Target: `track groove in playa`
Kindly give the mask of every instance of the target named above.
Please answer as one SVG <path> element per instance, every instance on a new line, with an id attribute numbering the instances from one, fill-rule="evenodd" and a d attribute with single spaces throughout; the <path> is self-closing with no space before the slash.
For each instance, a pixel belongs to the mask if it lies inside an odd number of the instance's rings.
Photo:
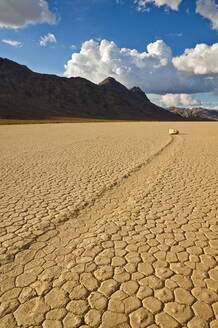
<path id="1" fill-rule="evenodd" d="M 174 138 L 171 136 L 168 142 L 154 154 L 151 155 L 145 162 L 141 163 L 135 167 L 130 171 L 124 175 L 120 177 L 118 181 L 114 181 L 110 186 L 104 189 L 99 193 L 98 193 L 94 199 L 92 199 L 79 208 L 77 208 L 71 213 L 66 217 L 61 216 L 61 217 L 55 225 L 56 226 L 52 229 L 46 230 L 42 232 L 42 233 L 35 237 L 30 241 L 27 242 L 29 243 L 24 243 L 21 247 L 12 253 L 7 253 L 3 260 L 2 259 L 2 264 L 11 262 L 18 253 L 29 248 L 34 242 L 36 242 L 39 236 L 43 236 L 47 231 L 55 231 L 56 227 L 72 219 L 76 219 L 81 214 L 84 209 L 92 207 L 105 193 L 110 191 L 119 185 L 128 178 L 148 164 L 159 155 L 173 142 Z"/>
<path id="2" fill-rule="evenodd" d="M 121 172 L 115 170 L 115 176 L 112 176 L 106 185 L 100 186 L 100 191 L 93 190 L 91 194 L 89 194 L 87 199 L 85 193 L 84 196 L 84 201 L 77 203 L 73 201 L 73 206 L 69 209 L 65 207 L 60 211 L 53 211 L 52 215 L 47 216 L 48 212 L 45 214 L 42 209 L 42 213 L 39 217 L 36 223 L 31 224 L 35 219 L 39 210 L 40 212 L 40 206 L 33 208 L 33 210 L 28 208 L 22 212 L 22 207 L 25 207 L 25 201 L 29 198 L 28 193 L 26 196 L 26 190 L 24 190 L 24 195 L 18 188 L 18 195 L 15 196 L 17 199 L 16 203 L 19 203 L 22 198 L 25 199 L 23 203 L 18 209 L 15 214 L 18 216 L 19 214 L 23 216 L 30 217 L 30 219 L 26 222 L 22 219 L 21 224 L 25 225 L 25 229 L 24 238 L 23 238 L 22 234 L 15 232 L 13 237 L 9 232 L 10 238 L 5 239 L 11 244 L 7 246 L 7 252 L 2 252 L 2 256 L 0 253 L 0 263 L 5 263 L 13 261 L 15 255 L 20 251 L 26 249 L 33 243 L 37 240 L 38 236 L 42 236 L 46 231 L 51 230 L 55 230 L 57 226 L 69 220 L 69 219 L 76 218 L 82 210 L 93 205 L 104 193 L 110 190 L 119 184 L 130 175 L 137 171 L 151 160 L 169 145 L 173 141 L 172 137 L 168 137 L 165 144 L 160 146 L 158 143 L 156 147 L 157 149 L 155 153 L 152 148 L 148 154 L 146 149 L 145 155 L 141 156 L 138 160 L 132 159 L 132 163 L 130 162 L 131 166 L 124 162 L 129 159 L 127 155 L 124 159 L 121 168 Z M 36 184 L 39 184 L 40 189 L 43 181 L 37 181 L 39 179 L 38 175 L 40 174 L 41 170 L 44 170 L 43 155 L 43 150 L 39 149 L 41 150 L 36 152 L 36 160 L 27 167 L 27 172 L 36 166 L 36 172 L 34 178 L 36 178 Z M 8 233 L 4 229 L 7 225 L 4 216 L 7 212 L 5 209 L 5 205 L 7 209 L 7 201 L 10 204 L 11 192 L 10 191 L 11 184 L 13 187 L 13 182 L 9 182 L 10 180 L 8 179 L 8 189 L 6 193 L 6 197 L 2 196 L 3 200 L 1 203 L 3 214 L 3 226 L 2 224 L 3 231 L 3 236 Z M 18 186 L 19 184 L 22 191 L 23 185 L 23 181 L 27 181 L 30 180 L 30 177 L 23 174 L 24 170 L 17 173 L 18 179 Z M 68 199 L 74 197 L 75 190 L 72 194 L 69 183 L 63 196 L 67 195 Z M 72 142 L 77 151 L 80 149 L 80 140 Z M 45 178 L 45 184 L 47 178 L 48 184 L 47 189 L 50 194 L 49 184 L 49 180 L 52 180 L 51 173 Z M 25 148 L 19 149 L 19 158 L 23 154 L 28 153 Z M 15 168 L 15 174 L 16 173 L 18 165 L 22 165 L 26 166 L 26 162 L 22 161 L 17 163 Z M 10 165 L 9 162 L 17 161 L 17 158 L 10 158 L 5 166 Z M 84 193 L 86 187 L 86 182 L 85 185 L 79 186 Z M 51 189 L 58 188 L 58 184 L 54 183 Z M 48 201 L 55 204 L 55 200 L 51 197 Z M 45 209 L 46 204 L 49 208 L 49 203 L 43 202 L 42 204 Z M 104 183 L 104 179 L 107 174 L 103 171 L 103 176 L 102 180 Z M 95 141 L 91 141 L 88 145 L 92 147 Z M 68 158 L 64 158 L 66 162 L 71 161 L 71 157 Z M 126 146 L 125 144 L 121 144 L 118 148 L 119 152 L 121 147 Z M 5 183 L 5 179 L 3 175 L 2 181 L 2 185 L 6 184 Z M 107 171 L 107 163 L 106 161 L 104 170 Z M 65 149 L 65 153 L 69 153 L 69 148 Z M 98 138 L 103 138 L 97 136 L 97 147 L 99 142 Z M 95 173 L 94 176 L 94 189 L 96 184 L 95 179 Z M 78 172 L 80 177 L 83 173 L 82 169 L 81 172 Z M 60 163 L 57 162 L 56 165 L 60 166 Z M 56 156 L 59 156 L 60 151 L 58 152 Z M 112 165 L 120 164 L 116 162 Z M 63 181 L 63 187 L 65 187 L 65 183 Z M 14 170 L 13 166 L 10 171 Z M 100 161 L 102 155 L 100 153 Z M 40 192 L 36 197 L 40 196 Z M 30 229 L 28 226 L 30 221 Z M 138 140 L 141 141 L 141 136 Z M 57 137 L 53 135 L 54 139 Z M 25 141 L 22 139 L 21 143 Z M 82 146 L 84 142 L 82 139 Z M 83 155 L 86 157 L 87 153 Z M 4 160 L 2 167 L 4 167 Z M 5 188 L 7 190 L 7 183 Z M 57 201 L 60 203 L 61 199 Z M 24 160 L 27 161 L 28 157 Z M 88 160 L 91 161 L 92 157 Z M 74 169 L 73 165 L 71 169 Z M 123 171 L 123 165 L 125 168 Z M 4 204 L 4 198 L 6 199 Z M 15 202 L 13 202 L 14 207 Z M 42 221 L 40 224 L 40 219 Z M 93 150 L 96 152 L 96 149 Z M 72 202 L 72 199 L 69 200 Z M 4 241 L 4 238 L 1 239 Z M 67 139 L 67 135 L 65 138 Z M 92 163 L 88 163 L 92 165 Z M 19 179 L 19 175 L 21 176 Z M 127 149 L 128 152 L 128 146 Z"/>
<path id="3" fill-rule="evenodd" d="M 151 154 L 123 174 L 119 174 L 120 182 L 106 191 L 89 206 L 85 206 L 75 219 L 67 221 L 40 236 L 28 249 L 18 252 L 12 262 L 2 265 L 0 276 L 1 305 L 0 310 L 0 327 L 35 327 L 70 328 L 74 327 L 125 328 L 147 327 L 152 328 L 218 328 L 218 269 L 217 265 L 218 247 L 217 239 L 218 233 L 217 185 L 218 165 L 217 127 L 213 124 L 190 124 L 174 123 L 184 134 L 176 137 L 167 144 L 167 140 L 156 145 L 155 155 Z M 167 123 L 157 125 L 145 124 L 145 128 L 162 129 L 167 130 Z M 129 134 L 132 127 L 127 125 Z M 126 173 L 129 178 L 122 178 Z"/>
<path id="4" fill-rule="evenodd" d="M 20 252 L 24 250 L 26 250 L 35 242 L 36 242 L 39 236 L 43 236 L 46 232 L 51 231 L 55 231 L 56 227 L 72 219 L 76 219 L 77 217 L 81 215 L 82 211 L 87 208 L 91 208 L 105 193 L 109 192 L 116 187 L 120 185 L 128 178 L 148 164 L 159 155 L 173 142 L 174 138 L 170 136 L 170 140 L 161 148 L 154 154 L 149 157 L 146 161 L 140 164 L 135 167 L 130 171 L 121 177 L 120 177 L 118 181 L 113 182 L 110 186 L 104 189 L 98 194 L 97 193 L 96 198 L 92 199 L 81 207 L 74 210 L 74 212 L 69 214 L 67 217 L 61 217 L 55 225 L 54 229 L 45 230 L 40 234 L 27 243 L 25 245 L 25 243 L 18 249 L 12 253 L 13 254 L 7 253 L 7 254 L 2 261 L 3 264 L 8 263 L 14 260 L 14 257 Z"/>
<path id="5" fill-rule="evenodd" d="M 130 177 L 134 174 L 136 173 L 147 165 L 151 163 L 151 161 L 161 154 L 173 141 L 174 139 L 172 136 L 169 141 L 159 150 L 156 153 L 152 155 L 144 162 L 135 167 L 130 171 L 121 177 L 120 176 L 119 181 L 116 181 L 109 186 L 109 187 L 104 189 L 98 194 L 96 198 L 92 199 L 87 203 L 82 206 L 84 207 L 78 208 L 71 214 L 67 216 L 69 217 L 63 219 L 63 224 L 71 219 L 75 219 L 82 215 L 82 211 L 86 209 L 91 210 L 92 206 L 96 204 L 97 200 L 98 202 L 107 192 L 107 197 L 111 197 L 108 193 L 109 192 L 113 190 L 114 190 L 114 188 L 118 187 Z"/>

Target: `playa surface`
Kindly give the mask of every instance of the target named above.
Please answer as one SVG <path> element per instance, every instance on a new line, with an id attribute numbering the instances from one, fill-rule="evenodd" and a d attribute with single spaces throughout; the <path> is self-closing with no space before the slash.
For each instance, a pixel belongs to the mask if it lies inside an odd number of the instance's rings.
<path id="1" fill-rule="evenodd" d="M 22 327 L 65 328 L 82 327 L 119 328 L 159 327 L 164 328 L 184 327 L 193 328 L 218 328 L 218 187 L 218 123 L 96 123 L 0 126 L 1 199 L 0 208 L 1 217 L 0 228 L 0 327 Z M 182 133 L 177 136 L 168 136 L 168 128 L 178 128 Z"/>

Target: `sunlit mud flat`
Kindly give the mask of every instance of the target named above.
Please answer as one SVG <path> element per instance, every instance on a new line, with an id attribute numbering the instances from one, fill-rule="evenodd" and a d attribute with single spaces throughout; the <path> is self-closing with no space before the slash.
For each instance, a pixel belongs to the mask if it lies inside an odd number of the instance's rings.
<path id="1" fill-rule="evenodd" d="M 153 154 L 154 154 L 170 140 L 165 127 L 159 129 L 157 124 L 115 123 L 89 123 L 85 124 L 28 125 L 0 126 L 1 144 L 1 217 L 2 235 L 7 235 L 3 241 L 2 249 L 8 249 L 12 250 L 18 248 L 45 230 L 53 228 L 53 224 L 65 219 L 75 211 L 86 206 L 101 195 L 101 193 L 112 186 L 129 173 L 143 163 Z"/>
<path id="2" fill-rule="evenodd" d="M 136 123 L 98 123 L 4 126 L 0 126 L 1 150 L 1 218 L 0 257 L 1 261 L 0 286 L 1 299 L 0 318 L 0 327 L 99 327 L 103 328 L 174 327 L 217 327 L 218 313 L 218 271 L 217 267 L 218 245 L 217 241 L 218 231 L 218 125 L 214 123 Z M 173 136 L 168 135 L 169 128 L 179 129 L 180 134 Z"/>

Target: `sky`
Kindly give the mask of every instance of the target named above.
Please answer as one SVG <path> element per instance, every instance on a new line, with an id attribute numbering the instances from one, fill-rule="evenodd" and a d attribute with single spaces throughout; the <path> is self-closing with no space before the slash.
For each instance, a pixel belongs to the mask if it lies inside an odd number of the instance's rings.
<path id="1" fill-rule="evenodd" d="M 60 0 L 0 0 L 0 57 L 7 58 L 27 66 L 35 72 L 54 74 L 67 77 L 81 76 L 97 84 L 110 75 L 129 88 L 139 86 L 148 96 L 152 101 L 164 107 L 176 106 L 183 107 L 203 107 L 211 109 L 218 109 L 218 0 Z"/>

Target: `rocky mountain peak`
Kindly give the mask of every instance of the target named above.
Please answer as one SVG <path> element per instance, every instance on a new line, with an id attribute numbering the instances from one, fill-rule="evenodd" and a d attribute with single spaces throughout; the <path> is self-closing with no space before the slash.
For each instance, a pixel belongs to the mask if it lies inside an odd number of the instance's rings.
<path id="1" fill-rule="evenodd" d="M 99 83 L 99 86 L 107 87 L 108 88 L 119 91 L 127 91 L 128 89 L 123 85 L 115 79 L 112 77 L 107 77 L 106 79 Z"/>
<path id="2" fill-rule="evenodd" d="M 144 92 L 138 87 L 134 87 L 129 90 L 135 95 L 133 96 L 136 96 L 139 100 L 143 101 L 150 102 L 150 101 Z"/>

